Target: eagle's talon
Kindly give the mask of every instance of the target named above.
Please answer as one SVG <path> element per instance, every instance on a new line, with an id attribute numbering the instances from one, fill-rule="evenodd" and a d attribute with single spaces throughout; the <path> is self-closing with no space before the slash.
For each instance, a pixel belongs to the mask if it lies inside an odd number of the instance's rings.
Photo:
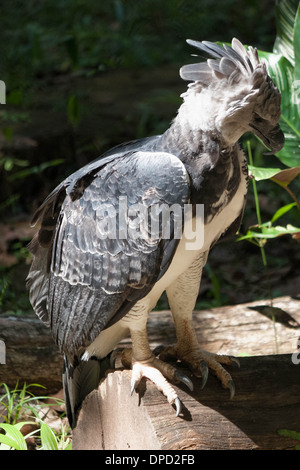
<path id="1" fill-rule="evenodd" d="M 192 382 L 190 378 L 185 374 L 181 371 L 177 369 L 174 372 L 174 378 L 185 384 L 191 390 L 189 391 L 193 391 L 194 387 Z"/>
<path id="2" fill-rule="evenodd" d="M 181 412 L 182 408 L 182 404 L 179 398 L 177 397 L 174 402 L 176 409 L 176 417 L 178 417 Z"/>
<path id="3" fill-rule="evenodd" d="M 233 356 L 229 356 L 232 362 L 235 363 L 240 369 L 240 362 L 237 358 Z"/>
<path id="4" fill-rule="evenodd" d="M 209 369 L 208 366 L 205 361 L 201 361 L 199 368 L 200 366 L 200 368 L 202 380 L 201 383 L 201 388 L 202 390 L 205 386 L 208 378 L 209 373 Z"/>
<path id="5" fill-rule="evenodd" d="M 157 388 L 167 399 L 170 404 L 175 404 L 177 417 L 181 411 L 181 403 L 176 392 L 164 375 L 171 379 L 171 378 L 175 378 L 175 374 L 176 370 L 171 366 L 165 364 L 161 361 L 153 356 L 144 361 L 138 361 L 133 358 L 132 363 L 131 396 L 138 385 L 143 376 L 144 377 L 152 381 Z M 179 373 L 177 378 L 188 385 L 189 378 L 182 373 Z"/>
<path id="6" fill-rule="evenodd" d="M 132 396 L 135 390 L 136 386 L 138 382 L 137 380 L 133 380 L 131 383 L 131 387 L 130 394 Z"/>
<path id="7" fill-rule="evenodd" d="M 230 393 L 230 399 L 234 399 L 233 398 L 235 394 L 235 386 L 233 380 L 229 380 L 228 385 L 228 386 Z"/>
<path id="8" fill-rule="evenodd" d="M 154 351 L 160 355 L 160 361 L 173 360 L 180 360 L 189 367 L 189 368 L 195 376 L 201 378 L 201 390 L 205 387 L 210 370 L 221 382 L 224 387 L 230 389 L 230 400 L 235 396 L 235 387 L 232 379 L 230 375 L 223 366 L 235 363 L 239 368 L 240 364 L 238 359 L 233 356 L 225 355 L 219 355 L 215 353 L 211 353 L 204 350 L 198 346 L 193 348 L 188 352 L 181 353 L 182 349 L 181 345 L 177 343 L 176 345 L 168 346 L 160 346 Z M 174 369 L 174 380 L 179 380 L 187 385 L 192 392 L 193 390 L 193 385 L 191 380 L 187 376 L 177 369 Z"/>

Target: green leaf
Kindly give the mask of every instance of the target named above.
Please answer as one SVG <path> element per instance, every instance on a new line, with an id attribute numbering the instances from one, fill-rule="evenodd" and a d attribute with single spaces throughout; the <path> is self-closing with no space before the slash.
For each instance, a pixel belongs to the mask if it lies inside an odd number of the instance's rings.
<path id="1" fill-rule="evenodd" d="M 2 428 L 6 431 L 6 435 L 0 434 L 0 442 L 11 447 L 16 450 L 27 450 L 27 446 L 26 441 L 17 426 L 5 423 L 1 423 L 0 426 Z"/>
<path id="2" fill-rule="evenodd" d="M 288 186 L 290 182 L 294 180 L 300 173 L 300 166 L 289 168 L 282 170 L 278 168 L 274 168 L 256 167 L 252 165 L 248 166 L 250 172 L 254 177 L 256 181 L 267 180 L 265 179 L 270 179 L 274 181 L 284 187 Z"/>
<path id="3" fill-rule="evenodd" d="M 56 438 L 54 433 L 50 427 L 44 423 L 42 421 L 41 426 L 41 438 L 43 449 L 44 450 L 58 450 L 58 447 Z"/>
<path id="4" fill-rule="evenodd" d="M 11 438 L 6 434 L 7 435 L 0 434 L 0 441 L 2 445 L 3 443 L 5 449 L 9 449 L 10 450 L 11 448 L 16 450 L 20 450 L 18 448 L 15 440 Z M 0 450 L 2 450 L 2 446 L 0 446 Z"/>
<path id="5" fill-rule="evenodd" d="M 27 424 L 32 424 L 32 421 L 21 421 L 23 422 L 18 422 L 13 425 L 16 429 L 21 430 L 22 427 Z"/>
<path id="6" fill-rule="evenodd" d="M 296 80 L 300 78 L 300 6 L 298 3 L 298 7 L 295 20 L 294 27 L 294 44 L 295 64 L 295 72 L 294 76 Z"/>
<path id="7" fill-rule="evenodd" d="M 291 430 L 284 429 L 280 429 L 277 431 L 279 435 L 286 437 L 292 438 L 293 439 L 300 440 L 300 432 L 293 431 Z"/>
<path id="8" fill-rule="evenodd" d="M 282 150 L 276 156 L 285 164 L 290 167 L 298 166 L 300 163 L 300 9 L 298 0 L 277 0 L 276 13 L 277 35 L 272 53 L 260 51 L 259 56 L 267 61 L 269 73 L 271 77 L 281 92 L 282 101 L 281 105 L 282 113 L 280 121 L 280 125 L 285 136 L 285 144 Z"/>
<path id="9" fill-rule="evenodd" d="M 259 55 L 267 61 L 269 74 L 281 92 L 281 112 L 280 126 L 285 136 L 285 144 L 282 150 L 275 155 L 285 164 L 290 167 L 298 166 L 300 163 L 300 119 L 299 115 L 300 101 L 300 83 L 294 81 L 294 69 L 286 58 L 272 53 L 260 52 Z"/>
<path id="10" fill-rule="evenodd" d="M 238 238 L 238 241 L 248 239 L 252 239 L 259 238 L 263 239 L 276 238 L 276 237 L 288 234 L 292 234 L 300 232 L 300 228 L 295 227 L 289 224 L 285 227 L 279 226 L 273 227 L 268 223 L 255 227 L 251 227 L 248 231 L 246 235 Z"/>
<path id="11" fill-rule="evenodd" d="M 274 46 L 274 52 L 284 56 L 288 59 L 292 66 L 296 65 L 295 64 L 295 53 L 293 45 L 294 31 L 294 26 L 297 9 L 299 4 L 298 0 L 278 0 L 276 6 L 276 21 L 277 37 Z"/>
<path id="12" fill-rule="evenodd" d="M 264 180 L 272 178 L 274 175 L 278 174 L 281 170 L 277 168 L 267 168 L 257 167 L 250 165 L 248 167 L 250 172 L 254 177 L 256 181 Z"/>
<path id="13" fill-rule="evenodd" d="M 67 109 L 68 119 L 72 126 L 75 128 L 77 127 L 80 121 L 80 113 L 78 100 L 76 96 L 75 95 L 71 95 L 68 101 Z"/>
<path id="14" fill-rule="evenodd" d="M 271 223 L 275 222 L 277 219 L 289 211 L 296 206 L 297 206 L 296 202 L 294 202 L 286 205 L 277 210 L 273 216 L 271 220 Z"/>
<path id="15" fill-rule="evenodd" d="M 40 174 L 47 169 L 54 166 L 62 164 L 64 161 L 64 159 L 56 159 L 51 161 L 42 163 L 42 164 L 28 168 L 19 171 L 14 173 L 13 175 L 8 178 L 10 182 L 11 181 L 18 179 L 22 179 L 27 177 L 33 174 Z"/>

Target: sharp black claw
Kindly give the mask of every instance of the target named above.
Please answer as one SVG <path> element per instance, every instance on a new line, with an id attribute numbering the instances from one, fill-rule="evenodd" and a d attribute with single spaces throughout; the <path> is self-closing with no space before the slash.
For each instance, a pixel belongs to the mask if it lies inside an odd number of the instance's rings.
<path id="1" fill-rule="evenodd" d="M 205 361 L 201 361 L 200 368 L 202 379 L 201 385 L 201 389 L 203 389 L 205 387 L 208 377 L 209 373 L 209 369 Z"/>
<path id="2" fill-rule="evenodd" d="M 235 386 L 233 381 L 231 379 L 228 383 L 228 387 L 230 391 L 230 399 L 234 399 L 233 398 L 235 394 Z"/>
<path id="3" fill-rule="evenodd" d="M 181 412 L 182 408 L 182 405 L 180 399 L 177 397 L 174 402 L 176 409 L 176 417 L 178 417 Z"/>
<path id="4" fill-rule="evenodd" d="M 182 372 L 178 370 L 177 369 L 174 373 L 175 378 L 179 380 L 181 382 L 187 385 L 188 388 L 192 391 L 193 391 L 194 387 L 192 382 L 188 376 Z"/>
<path id="5" fill-rule="evenodd" d="M 230 356 L 230 358 L 232 361 L 232 362 L 236 363 L 239 368 L 240 366 L 240 362 L 236 357 L 232 356 Z"/>

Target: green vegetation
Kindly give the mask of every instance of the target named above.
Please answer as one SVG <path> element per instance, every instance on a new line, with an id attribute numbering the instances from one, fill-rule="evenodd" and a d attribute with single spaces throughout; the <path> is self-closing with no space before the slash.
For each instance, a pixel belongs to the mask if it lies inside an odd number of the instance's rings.
<path id="1" fill-rule="evenodd" d="M 300 9 L 298 0 L 241 0 L 212 1 L 208 0 L 110 0 L 103 2 L 91 0 L 2 0 L 0 24 L 0 79 L 5 81 L 7 89 L 7 106 L 0 105 L 0 177 L 1 193 L 0 206 L 1 224 L 25 218 L 27 224 L 39 200 L 63 177 L 113 144 L 165 130 L 181 102 L 177 90 L 168 88 L 169 78 L 161 84 L 159 80 L 166 72 L 166 66 L 173 66 L 172 78 L 181 65 L 193 61 L 191 49 L 185 43 L 186 38 L 226 42 L 237 36 L 243 43 L 258 47 L 260 56 L 266 60 L 272 77 L 282 94 L 282 115 L 280 123 L 286 138 L 286 144 L 277 156 L 264 155 L 266 150 L 255 137 L 246 135 L 243 142 L 250 159 L 251 182 L 243 225 L 236 244 L 231 241 L 224 251 L 221 245 L 212 250 L 204 275 L 203 290 L 196 308 L 206 308 L 281 295 L 281 272 L 289 271 L 292 279 L 300 274 L 296 254 L 299 240 L 300 104 Z M 37 397 L 29 391 L 30 385 L 11 390 L 4 384 L 0 384 L 5 391 L 0 398 L 0 412 L 6 421 L 0 424 L 0 449 L 28 449 L 31 438 L 36 449 L 71 449 L 69 428 L 62 426 L 60 432 L 53 431 L 41 418 L 39 412 L 44 396 Z M 4 255 L 0 267 L 0 313 L 23 315 L 32 311 L 25 288 L 25 279 L 28 269 L 28 254 L 26 246 L 31 237 L 22 230 L 6 239 L 0 229 L 0 255 Z M 98 109 L 98 93 L 111 94 L 112 79 L 117 82 L 117 87 L 122 93 L 130 79 L 139 73 L 150 77 L 123 104 L 122 118 L 117 120 L 114 115 Z M 89 87 L 91 80 L 108 76 L 104 91 Z M 45 123 L 39 121 L 40 117 L 50 122 L 50 135 L 36 136 Z M 260 256 L 267 271 L 273 271 L 273 278 L 265 280 L 258 263 Z M 116 101 L 104 101 L 103 108 L 116 108 L 122 94 L 116 93 Z M 279 434 L 299 439 L 299 433 L 280 429 Z M 24 434 L 25 425 L 33 422 L 36 427 Z M 272 284 L 277 269 L 280 278 L 275 289 Z M 166 299 L 163 295 L 158 307 L 168 308 Z M 94 120 L 96 124 L 96 139 L 89 128 Z M 60 148 L 57 143 L 63 132 L 67 135 Z M 114 127 L 113 142 L 106 127 Z M 56 114 L 63 115 L 64 119 L 56 121 Z"/>
<path id="2" fill-rule="evenodd" d="M 295 431 L 284 429 L 280 429 L 277 431 L 279 435 L 292 439 L 299 440 L 300 442 L 300 433 Z M 300 450 L 300 444 L 296 444 L 294 448 L 296 450 Z"/>
<path id="3" fill-rule="evenodd" d="M 25 421 L 14 424 L 0 423 L 0 430 L 1 428 L 5 431 L 5 435 L 0 433 L 0 450 L 28 450 L 27 439 L 35 436 L 39 442 L 37 450 L 71 450 L 72 446 L 70 438 L 64 433 L 57 435 L 49 426 L 42 422 L 40 424 L 39 433 L 38 435 L 38 430 L 33 431 L 25 435 L 23 435 L 21 431 L 24 426 L 33 423 Z"/>
<path id="4" fill-rule="evenodd" d="M 25 214 L 28 220 L 43 197 L 65 176 L 109 147 L 122 141 L 164 131 L 180 103 L 179 93 L 164 84 L 157 83 L 169 64 L 174 64 L 173 78 L 180 65 L 195 60 L 190 56 L 193 52 L 185 43 L 186 37 L 226 42 L 235 36 L 245 43 L 258 47 L 261 57 L 265 57 L 269 64 L 272 76 L 282 93 L 282 127 L 286 134 L 287 144 L 277 157 L 264 155 L 265 150 L 255 138 L 246 136 L 244 143 L 251 142 L 252 170 L 257 188 L 249 194 L 244 220 L 239 239 L 248 240 L 251 244 L 239 243 L 237 248 L 247 260 L 247 272 L 250 279 L 256 275 L 257 263 L 252 245 L 258 245 L 270 269 L 279 269 L 288 264 L 287 250 L 279 248 L 283 243 L 292 253 L 297 240 L 295 232 L 299 226 L 298 196 L 300 185 L 296 168 L 298 164 L 299 126 L 298 86 L 299 76 L 299 26 L 298 1 L 284 0 L 263 2 L 256 0 L 227 0 L 223 3 L 204 0 L 140 0 L 111 0 L 107 2 L 72 0 L 15 1 L 3 0 L 1 4 L 0 35 L 0 78 L 7 84 L 7 105 L 0 108 L 0 121 L 2 137 L 0 144 L 0 180 L 1 190 L 0 213 L 2 220 L 17 219 Z M 26 294 L 19 292 L 18 287 L 26 278 L 26 246 L 30 236 L 9 240 L 6 248 L 10 257 L 15 257 L 14 265 L 3 263 L 0 274 L 0 309 L 5 313 L 31 311 Z M 144 84 L 123 104 L 124 116 L 118 112 L 116 120 L 110 112 L 117 107 L 121 95 L 117 92 L 115 101 L 109 101 L 98 110 L 98 95 L 104 91 L 96 88 L 89 89 L 90 81 L 98 77 L 107 77 L 105 92 L 109 95 L 112 77 L 121 91 L 125 88 L 124 79 L 137 73 L 149 75 L 149 81 Z M 242 301 L 225 290 L 239 292 L 231 287 L 234 273 L 224 274 L 224 268 L 211 258 L 205 274 L 210 282 L 210 290 L 204 294 L 204 306 Z M 41 111 L 44 120 L 50 118 L 50 138 L 46 128 L 42 143 L 34 136 L 45 123 L 39 121 Z M 275 180 L 287 166 L 294 170 L 293 177 L 286 180 Z M 55 132 L 70 134 L 59 148 Z M 261 288 L 260 292 L 253 292 L 253 296 L 265 297 L 266 291 L 263 283 L 255 281 Z M 51 120 L 52 113 L 64 114 L 64 121 Z M 20 128 L 28 132 L 19 149 Z M 91 134 L 89 128 L 95 120 L 98 129 Z M 273 214 L 267 204 L 261 202 L 267 199 L 272 202 Z M 236 275 L 236 283 L 250 281 Z M 113 139 L 105 127 L 114 130 Z M 110 109 L 108 114 L 102 113 L 104 109 Z M 280 295 L 280 289 L 273 293 Z"/>
<path id="5" fill-rule="evenodd" d="M 267 267 L 267 260 L 265 252 L 265 246 L 268 240 L 285 235 L 299 236 L 300 212 L 300 202 L 289 186 L 291 182 L 297 178 L 300 172 L 300 156 L 299 152 L 300 144 L 300 68 L 299 64 L 300 30 L 300 6 L 298 1 L 292 0 L 278 0 L 277 5 L 277 35 L 272 53 L 260 52 L 261 59 L 267 61 L 269 72 L 281 93 L 282 99 L 282 112 L 280 122 L 281 127 L 285 135 L 285 144 L 283 148 L 276 156 L 287 168 L 283 169 L 270 167 L 259 167 L 253 165 L 251 144 L 247 140 L 247 151 L 250 165 L 249 169 L 253 178 L 253 189 L 257 219 L 257 224 L 249 228 L 246 234 L 238 238 L 239 242 L 246 239 L 260 248 L 264 267 Z M 269 221 L 262 223 L 256 182 L 265 180 L 271 180 L 288 193 L 292 201 L 277 209 L 275 213 Z M 277 225 L 277 220 L 291 211 L 297 210 L 298 228 L 289 223 L 285 226 Z"/>
<path id="6" fill-rule="evenodd" d="M 55 73 L 63 73 L 70 70 L 88 75 L 112 68 L 152 67 L 167 63 L 178 63 L 186 59 L 185 38 L 190 37 L 225 41 L 239 32 L 243 34 L 242 40 L 264 48 L 271 46 L 275 32 L 275 16 L 273 0 L 262 2 L 258 0 L 245 0 L 237 5 L 236 0 L 228 0 L 221 5 L 207 0 L 168 0 L 163 2 L 159 0 L 110 0 L 106 2 L 96 2 L 92 0 L 44 0 L 40 2 L 34 0 L 22 1 L 2 0 L 1 5 L 1 27 L 0 40 L 5 46 L 0 61 L 0 68 L 11 91 L 15 90 L 10 99 L 21 102 L 31 100 L 34 90 L 31 85 L 28 95 L 28 86 L 33 78 Z"/>
<path id="7" fill-rule="evenodd" d="M 6 391 L 0 398 L 0 418 L 6 422 L 0 424 L 0 450 L 28 450 L 28 439 L 31 438 L 31 446 L 38 450 L 71 450 L 70 432 L 69 427 L 62 424 L 60 432 L 55 432 L 41 417 L 40 411 L 48 405 L 40 401 L 49 398 L 46 396 L 36 396 L 28 389 L 32 387 L 43 387 L 37 384 L 24 384 L 22 388 L 18 388 L 18 383 L 12 391 L 5 383 L 0 383 L 0 389 L 2 388 Z M 52 406 L 58 406 L 64 403 L 60 400 L 56 399 Z"/>

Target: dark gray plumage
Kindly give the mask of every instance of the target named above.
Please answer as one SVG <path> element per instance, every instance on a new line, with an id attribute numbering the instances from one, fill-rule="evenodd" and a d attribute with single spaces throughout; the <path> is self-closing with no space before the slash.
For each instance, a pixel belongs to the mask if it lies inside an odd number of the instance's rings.
<path id="1" fill-rule="evenodd" d="M 30 300 L 38 316 L 50 327 L 55 340 L 65 357 L 64 383 L 68 416 L 72 426 L 76 425 L 76 412 L 87 393 L 97 386 L 104 368 L 103 363 L 120 340 L 130 331 L 133 344 L 129 362 L 132 367 L 132 389 L 143 375 L 153 380 L 180 412 L 179 400 L 175 391 L 165 379 L 182 381 L 192 388 L 190 380 L 173 367 L 167 366 L 161 359 L 171 355 L 186 361 L 196 375 L 207 376 L 207 364 L 233 393 L 231 377 L 219 363 L 229 364 L 233 358 L 208 354 L 199 347 L 191 322 L 192 311 L 197 297 L 202 271 L 210 248 L 221 237 L 235 233 L 241 221 L 247 190 L 247 163 L 237 141 L 243 133 L 253 130 L 275 153 L 282 147 L 284 139 L 278 124 L 280 113 L 280 94 L 268 75 L 266 66 L 259 62 L 256 50 L 251 48 L 247 51 L 238 40 L 234 39 L 231 47 L 196 41 L 187 41 L 213 58 L 201 63 L 184 66 L 180 72 L 183 79 L 192 81 L 183 97 L 184 101 L 170 128 L 162 135 L 120 145 L 71 175 L 52 192 L 34 216 L 33 223 L 40 222 L 40 227 L 30 247 L 34 257 L 28 277 Z M 150 351 L 146 333 L 147 315 L 166 289 L 175 323 L 178 341 L 176 345 L 165 349 L 158 360 Z M 187 248 L 187 223 L 184 217 L 184 207 L 188 202 L 193 208 L 194 224 L 197 204 L 204 204 L 204 242 L 192 249 Z M 168 225 L 162 216 L 163 207 L 176 207 L 181 210 L 172 212 Z"/>

